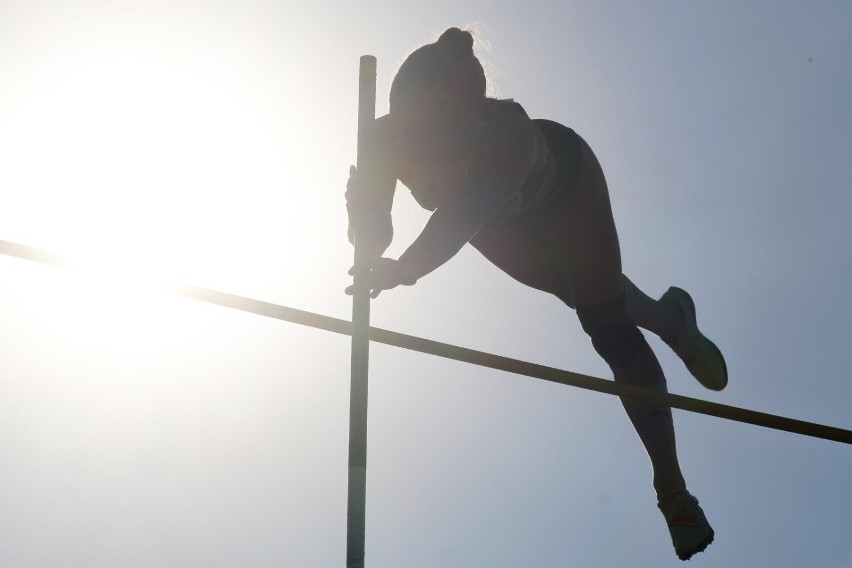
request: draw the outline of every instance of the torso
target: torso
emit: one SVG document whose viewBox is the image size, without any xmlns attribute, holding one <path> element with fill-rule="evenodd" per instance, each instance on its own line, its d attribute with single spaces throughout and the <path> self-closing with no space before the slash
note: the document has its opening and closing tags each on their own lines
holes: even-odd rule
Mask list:
<svg viewBox="0 0 852 568">
<path fill-rule="evenodd" d="M 439 207 L 448 194 L 457 191 L 463 191 L 471 177 L 473 165 L 479 152 L 488 152 L 488 144 L 494 142 L 480 135 L 487 125 L 507 113 L 518 115 L 533 124 L 522 107 L 512 100 L 487 99 L 482 111 L 480 121 L 472 137 L 472 143 L 466 148 L 444 160 L 429 159 L 406 151 L 398 144 L 389 146 L 394 148 L 393 162 L 396 176 L 411 192 L 416 201 L 427 210 L 433 210 Z M 512 201 L 504 208 L 507 216 L 516 213 L 535 197 L 550 192 L 556 181 L 555 162 L 539 129 L 535 127 L 535 157 L 525 182 Z"/>
</svg>

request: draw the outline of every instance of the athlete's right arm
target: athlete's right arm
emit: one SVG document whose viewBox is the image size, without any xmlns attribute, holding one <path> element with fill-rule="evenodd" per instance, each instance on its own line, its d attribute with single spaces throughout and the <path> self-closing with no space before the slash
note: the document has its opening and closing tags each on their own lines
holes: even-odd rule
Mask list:
<svg viewBox="0 0 852 568">
<path fill-rule="evenodd" d="M 346 196 L 349 221 L 348 237 L 351 244 L 357 236 L 359 248 L 364 247 L 370 257 L 379 257 L 391 243 L 393 235 L 391 212 L 397 177 L 395 171 L 392 151 L 393 147 L 389 126 L 389 116 L 385 115 L 376 119 L 367 133 L 367 137 L 361 149 L 363 154 L 360 158 L 361 168 L 351 167 Z"/>
</svg>

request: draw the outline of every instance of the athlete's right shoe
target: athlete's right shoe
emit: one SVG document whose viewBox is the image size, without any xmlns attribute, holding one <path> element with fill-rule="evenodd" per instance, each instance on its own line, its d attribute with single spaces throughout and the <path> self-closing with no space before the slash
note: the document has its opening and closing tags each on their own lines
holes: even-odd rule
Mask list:
<svg viewBox="0 0 852 568">
<path fill-rule="evenodd" d="M 670 287 L 658 301 L 673 303 L 681 314 L 683 325 L 679 335 L 673 342 L 667 343 L 680 358 L 694 377 L 704 386 L 709 389 L 719 391 L 725 388 L 728 382 L 728 377 L 726 365 L 724 358 L 718 347 L 698 330 L 695 312 L 695 305 L 690 295 L 685 291 L 676 287 Z"/>
<path fill-rule="evenodd" d="M 669 529 L 676 555 L 683 561 L 688 560 L 695 554 L 703 551 L 714 540 L 714 532 L 707 520 L 696 498 L 687 491 L 683 491 L 663 499 L 658 505 L 665 519 Z"/>
</svg>

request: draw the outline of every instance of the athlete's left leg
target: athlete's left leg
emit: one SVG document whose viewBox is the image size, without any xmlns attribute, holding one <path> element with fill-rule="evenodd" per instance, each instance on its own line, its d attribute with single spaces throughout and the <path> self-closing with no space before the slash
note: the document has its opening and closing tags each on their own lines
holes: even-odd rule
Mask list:
<svg viewBox="0 0 852 568">
<path fill-rule="evenodd" d="M 666 392 L 666 380 L 655 355 L 636 326 L 626 308 L 625 283 L 622 273 L 620 249 L 604 174 L 592 150 L 582 141 L 582 159 L 574 187 L 558 203 L 540 226 L 541 234 L 560 262 L 570 283 L 571 294 L 583 327 L 592 338 L 595 347 L 612 369 L 616 381 Z M 622 403 L 650 457 L 654 472 L 654 486 L 659 497 L 685 490 L 685 483 L 678 463 L 671 412 L 667 407 L 624 397 Z"/>
<path fill-rule="evenodd" d="M 570 284 L 572 298 L 582 325 L 592 339 L 593 346 L 609 365 L 617 382 L 667 392 L 665 377 L 656 357 L 642 335 L 628 310 L 621 264 L 620 249 L 604 174 L 591 148 L 582 140 L 582 158 L 576 182 L 571 190 L 540 226 L 541 233 L 560 260 Z M 655 488 L 660 506 L 667 520 L 678 557 L 685 559 L 705 548 L 713 538 L 713 532 L 693 498 L 688 492 L 678 462 L 671 410 L 666 406 L 623 397 L 622 403 L 652 462 Z M 680 522 L 688 516 L 695 521 Z"/>
</svg>

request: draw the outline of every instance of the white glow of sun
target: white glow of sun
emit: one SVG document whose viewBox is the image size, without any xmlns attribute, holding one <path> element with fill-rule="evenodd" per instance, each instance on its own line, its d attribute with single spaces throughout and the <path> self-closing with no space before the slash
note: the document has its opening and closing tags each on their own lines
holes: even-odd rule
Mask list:
<svg viewBox="0 0 852 568">
<path fill-rule="evenodd" d="M 168 258 L 170 245 L 192 242 L 194 235 L 216 233 L 223 218 L 218 215 L 227 210 L 218 194 L 225 190 L 228 175 L 239 175 L 241 182 L 248 172 L 256 172 L 262 147 L 241 129 L 239 109 L 231 110 L 222 96 L 159 70 L 121 69 L 117 64 L 109 73 L 63 68 L 43 89 L 18 116 L 22 119 L 16 142 L 22 147 L 22 162 L 17 164 L 19 205 L 29 206 L 31 223 L 55 235 L 41 237 L 79 254 L 95 254 L 115 260 L 153 253 L 168 267 L 178 259 Z M 241 144 L 223 148 L 221 141 L 242 140 Z M 29 195 L 22 195 L 21 189 L 29 189 Z"/>
<path fill-rule="evenodd" d="M 4 237 L 45 248 L 93 266 L 115 279 L 125 274 L 124 286 L 134 283 L 184 282 L 228 289 L 230 283 L 281 276 L 282 264 L 308 263 L 299 247 L 286 248 L 287 243 L 299 242 L 315 223 L 306 215 L 287 214 L 288 191 L 303 184 L 298 171 L 322 169 L 318 163 L 291 167 L 293 134 L 268 125 L 269 107 L 264 106 L 263 86 L 240 74 L 240 61 L 223 62 L 213 57 L 188 56 L 177 62 L 172 54 L 129 49 L 60 55 L 39 66 L 19 89 L 6 91 L 9 112 L 0 113 L 4 133 L 0 140 L 0 150 L 9 160 L 4 174 Z M 308 118 L 304 115 L 290 120 L 297 133 Z"/>
</svg>

